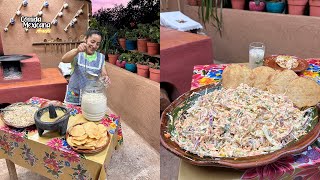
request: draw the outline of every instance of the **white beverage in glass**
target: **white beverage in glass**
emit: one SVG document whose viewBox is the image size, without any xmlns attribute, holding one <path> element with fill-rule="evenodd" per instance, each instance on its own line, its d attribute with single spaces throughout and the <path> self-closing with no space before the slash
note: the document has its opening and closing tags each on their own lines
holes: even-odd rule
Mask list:
<svg viewBox="0 0 320 180">
<path fill-rule="evenodd" d="M 263 64 L 264 57 L 265 51 L 265 47 L 263 43 L 258 42 L 254 42 L 249 45 L 249 65 L 252 69 L 256 67 L 262 66 Z"/>
</svg>

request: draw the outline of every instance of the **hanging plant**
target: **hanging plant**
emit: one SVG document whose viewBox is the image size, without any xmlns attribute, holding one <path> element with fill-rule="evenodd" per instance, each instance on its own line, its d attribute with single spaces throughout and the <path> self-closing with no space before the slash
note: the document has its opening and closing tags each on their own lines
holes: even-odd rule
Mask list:
<svg viewBox="0 0 320 180">
<path fill-rule="evenodd" d="M 213 21 L 212 25 L 216 28 L 220 35 L 221 37 L 222 35 L 222 27 L 223 23 L 222 18 L 222 12 L 223 8 L 224 0 L 201 0 L 201 4 L 199 6 L 198 14 L 205 27 L 206 27 L 206 23 L 209 23 L 211 19 Z"/>
</svg>

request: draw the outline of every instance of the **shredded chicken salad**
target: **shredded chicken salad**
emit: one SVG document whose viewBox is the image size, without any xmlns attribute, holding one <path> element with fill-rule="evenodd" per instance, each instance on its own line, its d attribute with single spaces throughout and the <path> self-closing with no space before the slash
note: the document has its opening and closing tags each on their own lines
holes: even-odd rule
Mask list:
<svg viewBox="0 0 320 180">
<path fill-rule="evenodd" d="M 180 147 L 187 151 L 198 155 L 201 157 L 205 156 L 214 157 L 243 157 L 264 154 L 280 149 L 290 142 L 297 139 L 306 133 L 306 127 L 310 125 L 310 116 L 305 116 L 310 109 L 302 111 L 293 106 L 293 102 L 283 95 L 277 95 L 251 87 L 245 84 L 242 84 L 235 89 L 226 89 L 216 90 L 199 97 L 195 104 L 185 111 L 181 110 L 173 124 L 175 128 L 171 133 L 171 140 L 175 141 Z"/>
</svg>

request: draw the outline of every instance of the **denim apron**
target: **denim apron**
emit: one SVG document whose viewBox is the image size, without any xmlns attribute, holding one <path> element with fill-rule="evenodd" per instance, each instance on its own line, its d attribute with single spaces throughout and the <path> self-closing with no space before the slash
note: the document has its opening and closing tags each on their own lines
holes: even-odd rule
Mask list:
<svg viewBox="0 0 320 180">
<path fill-rule="evenodd" d="M 75 64 L 74 71 L 71 76 L 68 84 L 64 102 L 68 104 L 79 105 L 81 104 L 81 91 L 86 85 L 89 81 L 87 77 L 87 71 L 91 71 L 92 73 L 100 75 L 102 70 L 105 58 L 103 54 L 97 52 L 96 60 L 90 62 L 85 58 L 85 54 L 84 52 L 80 52 L 77 56 L 77 61 Z"/>
</svg>

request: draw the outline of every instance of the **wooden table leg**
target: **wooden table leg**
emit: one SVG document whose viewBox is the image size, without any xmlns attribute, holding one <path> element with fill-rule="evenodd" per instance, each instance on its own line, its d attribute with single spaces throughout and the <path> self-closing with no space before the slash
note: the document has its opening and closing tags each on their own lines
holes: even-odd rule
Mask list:
<svg viewBox="0 0 320 180">
<path fill-rule="evenodd" d="M 6 162 L 10 177 L 11 180 L 18 180 L 17 174 L 15 166 L 15 164 L 11 161 L 7 159 L 6 158 Z"/>
</svg>

